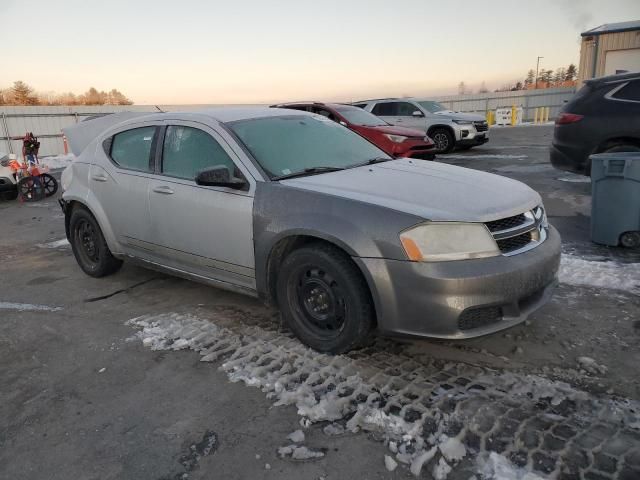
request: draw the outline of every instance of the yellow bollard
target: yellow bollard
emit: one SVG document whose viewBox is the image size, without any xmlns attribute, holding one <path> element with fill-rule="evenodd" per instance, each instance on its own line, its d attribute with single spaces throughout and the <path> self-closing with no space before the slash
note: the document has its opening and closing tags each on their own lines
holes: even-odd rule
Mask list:
<svg viewBox="0 0 640 480">
<path fill-rule="evenodd" d="M 539 109 L 536 107 L 534 110 L 534 124 L 537 124 L 538 122 Z"/>
<path fill-rule="evenodd" d="M 544 122 L 547 123 L 549 120 L 550 111 L 550 107 L 545 107 L 545 118 Z"/>
<path fill-rule="evenodd" d="M 515 103 L 513 106 L 512 104 L 511 117 L 511 125 L 514 126 L 516 125 L 516 108 Z"/>
<path fill-rule="evenodd" d="M 492 125 L 495 123 L 494 116 L 494 112 L 490 110 L 488 112 L 487 110 L 486 117 L 487 123 L 488 125 Z"/>
</svg>

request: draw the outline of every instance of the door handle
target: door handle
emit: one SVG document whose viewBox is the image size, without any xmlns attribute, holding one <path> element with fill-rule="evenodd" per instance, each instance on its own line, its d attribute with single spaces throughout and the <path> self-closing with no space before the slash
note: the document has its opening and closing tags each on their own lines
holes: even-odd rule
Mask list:
<svg viewBox="0 0 640 480">
<path fill-rule="evenodd" d="M 154 188 L 153 187 L 153 192 L 169 195 L 174 193 L 174 192 L 170 187 L 166 186 L 158 186 Z"/>
<path fill-rule="evenodd" d="M 100 182 L 105 182 L 109 179 L 104 175 L 98 174 L 92 175 L 92 180 Z"/>
</svg>

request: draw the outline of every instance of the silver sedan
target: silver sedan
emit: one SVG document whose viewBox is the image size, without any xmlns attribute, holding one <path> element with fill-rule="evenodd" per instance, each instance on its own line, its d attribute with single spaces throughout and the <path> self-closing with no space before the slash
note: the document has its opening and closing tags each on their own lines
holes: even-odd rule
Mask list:
<svg viewBox="0 0 640 480">
<path fill-rule="evenodd" d="M 540 196 L 524 184 L 503 177 L 439 163 L 408 159 L 394 160 L 365 139 L 322 116 L 297 111 L 265 108 L 208 110 L 197 113 L 121 113 L 85 121 L 65 131 L 77 159 L 62 173 L 63 199 L 67 235 L 79 265 L 89 275 L 97 277 L 115 273 L 125 259 L 197 281 L 255 296 L 278 305 L 287 324 L 304 343 L 320 351 L 340 353 L 361 345 L 374 331 L 445 338 L 469 338 L 514 326 L 547 301 L 555 285 L 560 253 L 560 235 L 548 224 Z"/>
</svg>

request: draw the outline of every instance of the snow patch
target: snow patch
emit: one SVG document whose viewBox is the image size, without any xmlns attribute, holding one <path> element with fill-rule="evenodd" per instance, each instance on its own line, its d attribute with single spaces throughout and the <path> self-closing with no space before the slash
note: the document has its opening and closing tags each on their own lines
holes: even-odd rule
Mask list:
<svg viewBox="0 0 640 480">
<path fill-rule="evenodd" d="M 295 460 L 305 460 L 324 457 L 324 452 L 311 450 L 304 446 L 288 445 L 290 446 L 286 446 L 278 448 L 278 455 L 282 458 L 286 458 L 288 457 Z"/>
<path fill-rule="evenodd" d="M 384 459 L 385 467 L 388 471 L 392 472 L 396 469 L 398 465 L 396 461 L 390 456 L 385 454 Z"/>
<path fill-rule="evenodd" d="M 5 302 L 0 302 L 0 310 L 15 310 L 23 312 L 24 311 L 38 311 L 53 312 L 57 311 L 62 310 L 62 307 L 53 307 L 44 305 L 30 304 L 19 303 Z"/>
<path fill-rule="evenodd" d="M 62 248 L 66 247 L 70 245 L 68 240 L 66 239 L 67 238 L 59 240 L 50 242 L 42 244 L 37 244 L 38 247 L 42 248 L 46 248 L 53 249 Z"/>
<path fill-rule="evenodd" d="M 296 430 L 287 436 L 288 439 L 295 443 L 301 443 L 305 441 L 305 436 L 304 432 L 301 431 L 303 430 Z"/>
<path fill-rule="evenodd" d="M 543 478 L 524 469 L 516 467 L 505 457 L 495 452 L 492 452 L 487 455 L 480 455 L 477 461 L 478 471 L 482 479 L 487 480 L 544 480 Z"/>
<path fill-rule="evenodd" d="M 452 469 L 450 465 L 446 462 L 444 458 L 441 457 L 438 463 L 434 466 L 433 471 L 433 476 L 434 480 L 445 480 L 448 475 Z"/>
<path fill-rule="evenodd" d="M 64 155 L 59 155 L 43 157 L 39 158 L 40 163 L 46 165 L 52 170 L 57 169 L 64 169 L 74 161 L 76 157 L 72 154 L 62 154 Z"/>
<path fill-rule="evenodd" d="M 394 461 L 408 465 L 412 472 L 423 472 L 426 463 L 434 462 L 428 471 L 442 480 L 464 456 L 486 453 L 488 432 L 517 418 L 520 423 L 542 421 L 558 425 L 578 419 L 588 433 L 591 426 L 608 425 L 612 431 L 619 431 L 640 421 L 639 405 L 631 400 L 621 402 L 593 397 L 566 384 L 534 375 L 523 375 L 510 372 L 501 373 L 480 366 L 458 363 L 443 363 L 423 354 L 411 353 L 407 350 L 391 352 L 384 340 L 362 350 L 344 355 L 331 356 L 320 354 L 306 347 L 288 333 L 282 333 L 267 317 L 257 324 L 255 318 L 239 319 L 238 315 L 225 316 L 222 308 L 216 317 L 216 323 L 194 316 L 175 313 L 143 316 L 130 320 L 128 324 L 139 329 L 134 336 L 154 350 L 179 350 L 189 348 L 199 353 L 202 361 L 222 360 L 220 367 L 230 380 L 259 388 L 277 405 L 295 405 L 306 426 L 313 422 L 334 422 L 348 418 L 344 430 L 350 432 L 368 431 L 378 433 L 395 455 Z M 320 458 L 323 454 L 292 443 L 278 449 L 278 455 L 296 460 Z M 501 433 L 508 441 L 507 450 L 519 448 L 520 437 Z M 486 470 L 501 467 L 494 458 Z M 506 415 L 515 408 L 517 414 L 514 418 Z"/>
<path fill-rule="evenodd" d="M 559 275 L 560 282 L 571 285 L 597 287 L 608 289 L 624 290 L 633 293 L 640 293 L 640 264 L 625 264 L 612 261 L 594 261 L 588 260 L 569 254 L 562 254 Z"/>
<path fill-rule="evenodd" d="M 446 460 L 450 462 L 462 460 L 466 455 L 466 448 L 462 442 L 456 438 L 450 438 L 443 435 L 440 440 L 439 448 L 442 454 Z"/>
<path fill-rule="evenodd" d="M 341 435 L 345 433 L 345 430 L 343 426 L 337 423 L 331 423 L 323 428 L 323 433 L 328 436 L 334 436 Z"/>
</svg>

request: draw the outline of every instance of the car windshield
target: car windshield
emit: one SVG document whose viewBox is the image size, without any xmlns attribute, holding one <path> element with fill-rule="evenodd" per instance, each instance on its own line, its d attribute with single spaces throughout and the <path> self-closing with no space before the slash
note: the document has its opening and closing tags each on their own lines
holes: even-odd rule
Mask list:
<svg viewBox="0 0 640 480">
<path fill-rule="evenodd" d="M 346 119 L 349 123 L 360 126 L 383 126 L 388 125 L 388 123 L 376 116 L 366 111 L 356 107 L 346 107 L 336 107 L 335 110 Z"/>
<path fill-rule="evenodd" d="M 229 123 L 228 125 L 271 178 L 290 175 L 312 169 L 346 168 L 365 163 L 376 158 L 390 158 L 382 151 L 357 134 L 326 118 L 318 115 L 292 115 L 243 120 Z"/>
<path fill-rule="evenodd" d="M 434 113 L 440 111 L 448 110 L 445 106 L 435 101 L 420 101 L 418 102 L 417 102 L 420 106 L 431 113 Z"/>
</svg>

